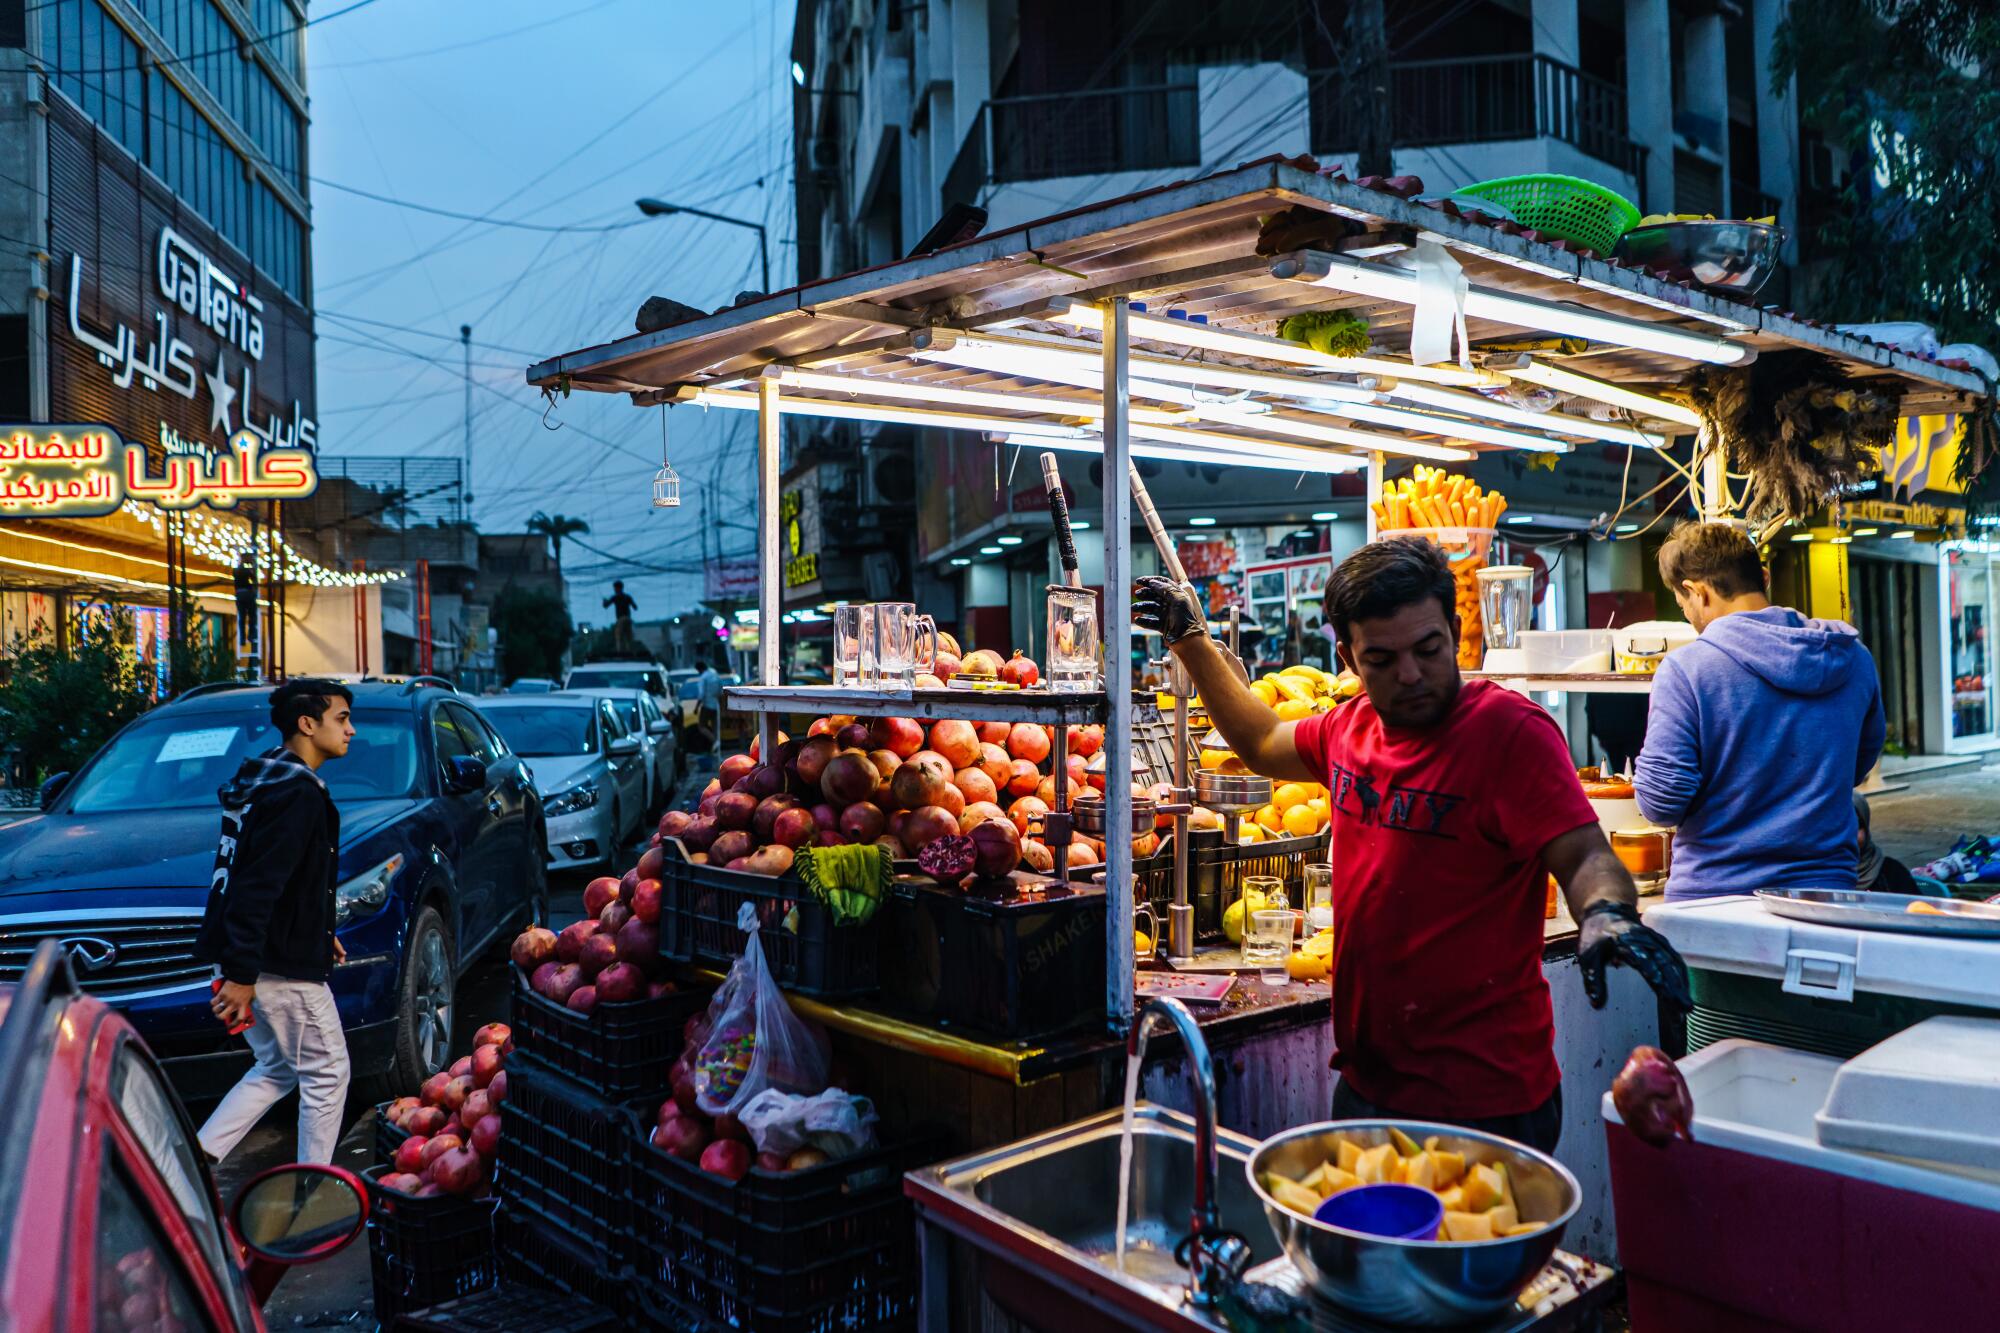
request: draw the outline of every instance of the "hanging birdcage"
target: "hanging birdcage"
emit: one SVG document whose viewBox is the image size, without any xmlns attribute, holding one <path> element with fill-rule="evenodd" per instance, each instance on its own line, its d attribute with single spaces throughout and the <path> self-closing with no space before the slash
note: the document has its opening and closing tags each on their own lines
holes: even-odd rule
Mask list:
<svg viewBox="0 0 2000 1333">
<path fill-rule="evenodd" d="M 652 506 L 658 508 L 680 507 L 680 480 L 667 455 L 666 407 L 661 405 L 662 440 L 662 466 L 653 479 L 652 488 Z"/>
</svg>

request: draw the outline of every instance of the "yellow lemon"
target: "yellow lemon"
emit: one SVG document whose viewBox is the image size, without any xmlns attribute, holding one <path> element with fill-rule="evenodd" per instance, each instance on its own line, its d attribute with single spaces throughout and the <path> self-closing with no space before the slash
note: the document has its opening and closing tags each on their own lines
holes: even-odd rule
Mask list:
<svg viewBox="0 0 2000 1333">
<path fill-rule="evenodd" d="M 1246 891 L 1244 895 L 1225 909 L 1222 924 L 1225 937 L 1233 943 L 1241 943 L 1246 914 L 1262 910 L 1266 904 L 1265 896 L 1253 891 Z"/>
<path fill-rule="evenodd" d="M 1308 699 L 1299 699 L 1287 698 L 1277 702 L 1274 707 L 1280 721 L 1293 721 L 1302 720 L 1313 715 L 1314 709 L 1312 702 Z"/>
<path fill-rule="evenodd" d="M 1322 795 L 1310 798 L 1306 804 L 1318 817 L 1323 824 L 1328 817 L 1329 813 L 1328 800 Z"/>
<path fill-rule="evenodd" d="M 1208 770 L 1214 770 L 1220 768 L 1225 761 L 1235 758 L 1232 752 L 1226 750 L 1203 748 L 1200 752 L 1200 762 L 1203 769 Z"/>
<path fill-rule="evenodd" d="M 1278 694 L 1276 687 L 1266 680 L 1258 680 L 1251 683 L 1252 692 L 1267 706 L 1276 705 Z"/>
<path fill-rule="evenodd" d="M 1134 938 L 1134 945 L 1137 958 L 1144 959 L 1151 957 L 1154 950 L 1154 941 L 1142 931 L 1135 931 Z"/>
<path fill-rule="evenodd" d="M 1320 829 L 1321 818 L 1308 805 L 1300 804 L 1284 811 L 1282 818 L 1283 831 L 1289 836 L 1302 837 L 1315 833 Z"/>
<path fill-rule="evenodd" d="M 1239 844 L 1262 843 L 1268 839 L 1268 835 L 1264 829 L 1254 821 L 1245 821 L 1241 826 L 1239 837 Z"/>
<path fill-rule="evenodd" d="M 1283 815 L 1275 805 L 1269 804 L 1256 811 L 1255 822 L 1270 832 L 1275 833 L 1281 832 L 1284 826 Z"/>
<path fill-rule="evenodd" d="M 1325 980 L 1329 975 L 1329 966 L 1326 958 L 1302 952 L 1294 952 L 1287 957 L 1286 966 L 1288 974 L 1292 980 L 1306 982 Z"/>
<path fill-rule="evenodd" d="M 1281 811 L 1287 811 L 1309 799 L 1309 793 L 1304 784 L 1292 783 L 1283 783 L 1275 788 L 1271 804 Z"/>
</svg>

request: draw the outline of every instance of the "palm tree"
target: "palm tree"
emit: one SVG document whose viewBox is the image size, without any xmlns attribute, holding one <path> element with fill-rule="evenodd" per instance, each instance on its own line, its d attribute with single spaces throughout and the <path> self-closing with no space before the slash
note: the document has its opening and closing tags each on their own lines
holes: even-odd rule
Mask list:
<svg viewBox="0 0 2000 1333">
<path fill-rule="evenodd" d="M 555 566 L 560 569 L 562 541 L 567 536 L 584 534 L 590 531 L 588 521 L 558 514 L 549 515 L 537 510 L 524 525 L 528 531 L 544 535 L 553 542 Z"/>
</svg>

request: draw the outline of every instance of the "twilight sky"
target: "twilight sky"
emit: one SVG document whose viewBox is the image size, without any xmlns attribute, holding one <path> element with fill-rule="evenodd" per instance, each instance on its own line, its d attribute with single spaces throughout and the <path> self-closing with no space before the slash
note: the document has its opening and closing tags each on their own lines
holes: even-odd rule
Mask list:
<svg viewBox="0 0 2000 1333">
<path fill-rule="evenodd" d="M 684 484 L 680 510 L 652 510 L 649 485 L 661 452 L 661 409 L 636 409 L 622 396 L 575 394 L 549 414 L 522 376 L 531 359 L 629 334 L 639 302 L 656 292 L 708 310 L 757 283 L 755 233 L 691 218 L 642 219 L 632 201 L 646 195 L 767 223 L 774 288 L 793 281 L 788 55 L 793 11 L 789 0 L 379 0 L 308 29 L 321 450 L 327 454 L 459 456 L 464 398 L 460 324 L 473 324 L 472 512 L 484 531 L 514 531 L 536 509 L 586 518 L 593 530 L 563 547 L 578 622 L 608 623 L 599 601 L 622 576 L 646 620 L 690 608 L 700 595 L 704 553 L 747 554 L 752 546 L 752 422 L 745 414 L 674 411 L 671 456 Z M 526 225 L 467 222 L 404 205 Z"/>
</svg>

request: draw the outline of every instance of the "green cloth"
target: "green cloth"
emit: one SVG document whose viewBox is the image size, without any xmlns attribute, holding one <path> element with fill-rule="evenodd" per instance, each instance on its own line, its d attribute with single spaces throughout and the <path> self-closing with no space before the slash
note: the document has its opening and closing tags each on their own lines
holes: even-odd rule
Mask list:
<svg viewBox="0 0 2000 1333">
<path fill-rule="evenodd" d="M 862 925 L 871 919 L 883 900 L 893 872 L 889 850 L 873 843 L 803 849 L 795 861 L 801 878 L 809 891 L 832 911 L 836 925 Z"/>
</svg>

